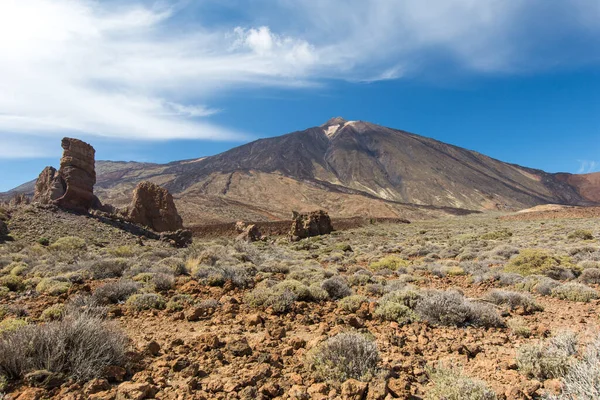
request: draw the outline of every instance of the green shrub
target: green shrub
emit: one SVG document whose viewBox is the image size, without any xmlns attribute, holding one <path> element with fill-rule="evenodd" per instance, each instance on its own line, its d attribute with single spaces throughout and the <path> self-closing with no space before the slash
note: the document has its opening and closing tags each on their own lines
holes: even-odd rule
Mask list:
<svg viewBox="0 0 600 400">
<path fill-rule="evenodd" d="M 401 258 L 397 256 L 390 255 L 370 264 L 370 268 L 374 270 L 388 269 L 394 271 L 398 270 L 400 268 L 404 268 L 410 266 L 410 261 Z"/>
<path fill-rule="evenodd" d="M 380 361 L 379 351 L 375 343 L 370 339 L 363 335 L 356 333 L 341 333 L 328 339 L 307 353 L 307 366 L 315 375 L 317 379 L 322 380 L 339 382 L 343 382 L 349 379 L 354 379 L 367 381 L 374 377 L 378 369 L 378 365 Z"/>
<path fill-rule="evenodd" d="M 592 232 L 588 230 L 579 229 L 569 233 L 567 236 L 568 239 L 592 240 L 594 237 Z"/>
<path fill-rule="evenodd" d="M 525 320 L 522 318 L 513 318 L 507 321 L 508 326 L 512 331 L 515 335 L 527 338 L 531 336 L 532 331 L 526 324 Z"/>
<path fill-rule="evenodd" d="M 25 286 L 21 277 L 14 275 L 6 275 L 1 277 L 0 278 L 0 286 L 2 286 L 6 287 L 11 291 L 19 291 L 24 290 Z"/>
<path fill-rule="evenodd" d="M 153 309 L 163 309 L 166 307 L 166 303 L 163 297 L 157 294 L 153 293 L 144 293 L 140 294 L 135 294 L 129 297 L 126 302 L 126 305 L 130 308 L 137 311 Z"/>
<path fill-rule="evenodd" d="M 10 289 L 4 286 L 0 286 L 0 298 L 2 298 L 6 296 L 10 293 Z"/>
<path fill-rule="evenodd" d="M 38 239 L 38 243 L 43 246 L 48 246 L 50 243 L 50 239 L 46 237 L 42 237 Z"/>
<path fill-rule="evenodd" d="M 483 234 L 480 238 L 483 240 L 503 240 L 511 238 L 513 235 L 513 233 L 505 229 L 501 230 L 490 232 Z"/>
<path fill-rule="evenodd" d="M 417 318 L 416 314 L 408 307 L 402 304 L 391 302 L 386 302 L 379 305 L 375 310 L 374 315 L 379 318 L 386 321 L 392 321 L 396 322 L 400 325 L 404 325 L 409 323 L 415 321 Z"/>
<path fill-rule="evenodd" d="M 73 236 L 68 236 L 66 237 L 62 237 L 57 240 L 49 246 L 49 249 L 53 251 L 72 252 L 78 252 L 86 249 L 87 245 L 85 240 L 81 238 Z"/>
<path fill-rule="evenodd" d="M 166 305 L 166 309 L 170 311 L 180 311 L 193 304 L 194 304 L 194 299 L 190 295 L 182 294 L 176 294 L 170 298 Z"/>
<path fill-rule="evenodd" d="M 356 312 L 360 308 L 363 303 L 368 303 L 368 298 L 364 296 L 360 295 L 354 295 L 343 298 L 338 301 L 338 307 L 347 312 L 352 313 Z"/>
<path fill-rule="evenodd" d="M 49 307 L 44 310 L 41 315 L 41 319 L 44 321 L 52 321 L 61 319 L 64 311 L 64 305 L 60 304 L 56 304 L 54 305 Z"/>
<path fill-rule="evenodd" d="M 541 249 L 523 249 L 516 255 L 512 257 L 504 268 L 504 272 L 511 272 L 526 276 L 528 275 L 539 274 L 544 275 L 554 268 L 559 267 L 563 267 L 570 268 L 575 266 L 571 262 L 569 257 L 557 257 L 550 254 L 546 251 Z"/>
<path fill-rule="evenodd" d="M 424 397 L 425 400 L 493 400 L 497 399 L 496 394 L 489 388 L 485 382 L 473 379 L 464 375 L 460 370 L 441 367 L 434 369 L 428 369 L 428 375 L 432 385 Z"/>
<path fill-rule="evenodd" d="M 71 282 L 67 281 L 60 280 L 55 278 L 44 278 L 37 284 L 36 289 L 37 292 L 40 293 L 52 295 L 58 295 L 66 293 L 70 288 L 72 286 Z"/>
<path fill-rule="evenodd" d="M 28 324 L 26 320 L 19 318 L 8 318 L 0 321 L 0 339 L 4 335 L 9 334 L 15 331 Z"/>
<path fill-rule="evenodd" d="M 565 300 L 580 302 L 588 302 L 593 299 L 597 299 L 598 295 L 597 291 L 588 286 L 580 283 L 572 282 L 568 282 L 552 289 L 552 296 L 560 299 Z"/>
<path fill-rule="evenodd" d="M 318 283 L 314 283 L 309 286 L 310 297 L 313 301 L 318 302 L 325 301 L 329 299 L 329 295 L 327 291 L 321 287 Z"/>
</svg>

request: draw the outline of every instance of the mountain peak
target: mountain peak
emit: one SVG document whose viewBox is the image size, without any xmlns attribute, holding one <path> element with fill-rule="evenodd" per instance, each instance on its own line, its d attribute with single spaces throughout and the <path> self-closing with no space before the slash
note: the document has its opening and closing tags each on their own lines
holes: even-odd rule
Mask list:
<svg viewBox="0 0 600 400">
<path fill-rule="evenodd" d="M 336 125 L 343 125 L 348 121 L 341 117 L 334 117 L 327 121 L 325 124 L 321 125 L 321 127 L 326 128 Z"/>
</svg>

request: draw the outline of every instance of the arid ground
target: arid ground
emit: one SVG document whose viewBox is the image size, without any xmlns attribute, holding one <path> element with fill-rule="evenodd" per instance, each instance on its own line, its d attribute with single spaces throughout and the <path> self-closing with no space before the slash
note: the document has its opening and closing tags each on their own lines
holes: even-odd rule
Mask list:
<svg viewBox="0 0 600 400">
<path fill-rule="evenodd" d="M 6 399 L 391 399 L 589 399 L 598 398 L 599 352 L 600 225 L 596 216 L 565 214 L 563 218 L 550 218 L 545 214 L 514 218 L 501 214 L 483 214 L 401 224 L 378 223 L 292 243 L 284 236 L 273 236 L 256 243 L 237 242 L 231 238 L 198 239 L 188 249 L 173 249 L 162 243 L 136 237 L 88 217 L 27 206 L 2 210 L 14 240 L 0 245 L 0 388 Z"/>
</svg>

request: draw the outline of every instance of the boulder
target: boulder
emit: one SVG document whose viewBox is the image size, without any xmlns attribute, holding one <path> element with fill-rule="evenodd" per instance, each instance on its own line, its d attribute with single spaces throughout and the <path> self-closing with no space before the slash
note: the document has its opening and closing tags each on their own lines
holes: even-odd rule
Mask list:
<svg viewBox="0 0 600 400">
<path fill-rule="evenodd" d="M 193 234 L 190 230 L 180 229 L 174 232 L 165 232 L 161 233 L 159 237 L 161 241 L 167 242 L 174 247 L 179 248 L 185 248 L 189 246 L 192 242 L 192 238 Z"/>
<path fill-rule="evenodd" d="M 305 238 L 327 234 L 330 234 L 333 230 L 331 219 L 326 211 L 320 210 L 309 213 L 301 213 L 293 212 L 293 218 L 290 235 L 292 241 L 297 241 Z"/>
<path fill-rule="evenodd" d="M 65 209 L 84 212 L 100 204 L 93 192 L 93 187 L 96 182 L 95 163 L 95 151 L 92 146 L 78 139 L 62 138 L 63 154 L 58 172 L 54 167 L 46 167 L 39 176 L 35 188 L 34 201 L 43 204 L 53 204 Z"/>
<path fill-rule="evenodd" d="M 132 202 L 126 211 L 128 219 L 132 222 L 145 226 L 157 232 L 173 232 L 183 229 L 182 219 L 178 212 L 174 203 L 172 195 L 165 189 L 154 183 L 145 181 L 138 184 L 134 190 Z"/>
<path fill-rule="evenodd" d="M 239 241 L 250 242 L 255 242 L 261 240 L 262 235 L 258 228 L 255 224 L 246 225 L 245 223 L 240 221 L 236 223 L 236 230 L 239 235 L 235 239 Z"/>
</svg>

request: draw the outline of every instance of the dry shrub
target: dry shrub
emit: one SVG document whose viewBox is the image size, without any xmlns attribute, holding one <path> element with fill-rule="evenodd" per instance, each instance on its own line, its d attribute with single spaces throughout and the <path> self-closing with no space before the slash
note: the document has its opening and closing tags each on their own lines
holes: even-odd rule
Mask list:
<svg viewBox="0 0 600 400">
<path fill-rule="evenodd" d="M 135 294 L 128 298 L 126 302 L 127 306 L 137 311 L 143 310 L 156 309 L 163 309 L 166 307 L 166 303 L 163 297 L 157 294 L 153 293 L 144 293 L 140 294 Z"/>
<path fill-rule="evenodd" d="M 114 282 L 111 282 L 99 287 L 95 290 L 93 295 L 100 304 L 115 304 L 126 301 L 129 297 L 137 292 L 141 286 L 139 283 L 129 280 L 122 279 Z"/>
<path fill-rule="evenodd" d="M 600 398 L 600 337 L 597 337 L 594 341 L 587 346 L 581 358 L 571 363 L 569 370 L 564 376 L 562 380 L 562 393 L 558 395 L 552 395 L 548 396 L 548 400 L 595 400 Z"/>
<path fill-rule="evenodd" d="M 510 308 L 510 310 L 514 310 L 521 307 L 526 313 L 532 313 L 538 311 L 543 311 L 542 307 L 536 303 L 534 299 L 531 295 L 522 293 L 496 289 L 489 292 L 485 297 L 486 300 L 497 305 L 504 305 Z"/>
<path fill-rule="evenodd" d="M 357 333 L 350 332 L 346 333 L 341 333 L 328 339 L 310 351 L 307 356 L 307 367 L 314 372 L 317 378 L 321 380 L 330 380 L 338 382 L 343 382 L 348 379 L 354 379 L 366 381 L 370 380 L 376 373 L 380 358 L 377 346 L 372 340 L 363 335 Z"/>
<path fill-rule="evenodd" d="M 569 282 L 556 287 L 552 291 L 552 296 L 560 299 L 573 301 L 580 302 L 589 302 L 590 300 L 598 298 L 598 294 L 595 290 L 590 287 L 580 283 L 574 282 Z"/>
<path fill-rule="evenodd" d="M 471 325 L 485 327 L 500 327 L 504 325 L 503 322 L 496 309 L 489 305 L 471 302 L 464 298 L 462 294 L 455 290 L 437 291 L 431 291 L 425 292 L 416 307 L 416 311 L 420 318 L 429 322 L 434 325 L 455 326 L 462 326 Z"/>
<path fill-rule="evenodd" d="M 524 345 L 517 350 L 517 364 L 520 371 L 527 376 L 541 380 L 557 378 L 564 376 L 567 372 L 573 356 L 576 352 L 577 338 L 573 332 L 563 332 L 548 340 Z"/>
<path fill-rule="evenodd" d="M 344 279 L 340 276 L 335 276 L 322 282 L 321 286 L 328 294 L 330 298 L 335 299 L 340 299 L 352 295 L 352 291 Z"/>
<path fill-rule="evenodd" d="M 30 371 L 45 370 L 67 379 L 73 379 L 77 381 L 84 381 L 100 376 L 105 368 L 112 365 L 117 366 L 123 366 L 126 362 L 126 353 L 128 342 L 126 336 L 112 324 L 97 318 L 82 314 L 77 316 L 67 316 L 63 320 L 51 322 L 40 325 L 26 325 L 0 339 L 0 374 L 14 380 L 20 379 Z"/>
<path fill-rule="evenodd" d="M 464 375 L 461 371 L 456 368 L 446 368 L 441 366 L 435 369 L 428 369 L 428 375 L 432 385 L 424 397 L 425 400 L 497 400 L 496 394 L 489 388 L 485 382 L 473 379 Z"/>
</svg>

